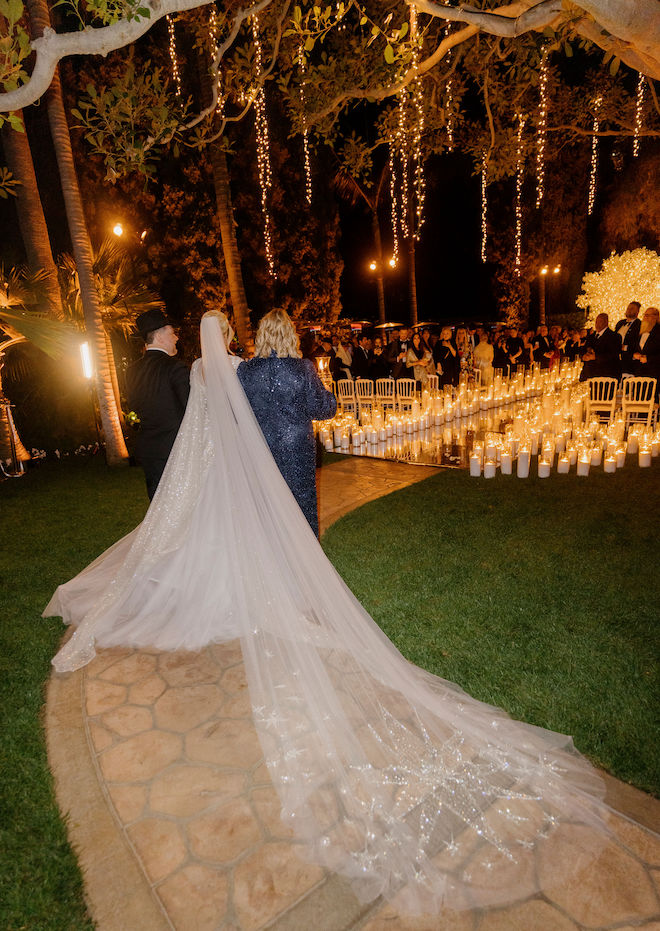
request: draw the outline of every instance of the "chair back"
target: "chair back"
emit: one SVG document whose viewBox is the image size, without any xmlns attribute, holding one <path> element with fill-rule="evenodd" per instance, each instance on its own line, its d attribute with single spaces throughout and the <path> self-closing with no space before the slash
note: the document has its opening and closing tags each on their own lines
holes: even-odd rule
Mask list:
<svg viewBox="0 0 660 931">
<path fill-rule="evenodd" d="M 357 403 L 353 381 L 349 379 L 340 379 L 337 383 L 337 396 L 343 412 L 350 408 L 357 414 Z"/>
<path fill-rule="evenodd" d="M 596 378 L 592 378 L 588 380 L 590 402 L 604 402 L 608 405 L 615 398 L 618 382 L 616 378 L 608 377 L 600 377 Z"/>
<path fill-rule="evenodd" d="M 397 381 L 397 404 L 400 411 L 407 407 L 412 407 L 413 400 L 416 398 L 416 383 L 415 379 L 402 378 Z"/>
<path fill-rule="evenodd" d="M 439 377 L 437 374 L 433 374 L 427 376 L 427 387 L 429 391 L 433 393 L 439 391 Z"/>
<path fill-rule="evenodd" d="M 631 377 L 623 380 L 622 412 L 626 426 L 630 422 L 646 422 L 648 428 L 652 426 L 655 404 L 655 396 L 657 385 L 657 379 L 650 377 Z"/>
<path fill-rule="evenodd" d="M 374 402 L 374 382 L 370 379 L 358 379 L 354 382 L 358 400 L 361 402 L 365 401 L 370 402 Z"/>
</svg>

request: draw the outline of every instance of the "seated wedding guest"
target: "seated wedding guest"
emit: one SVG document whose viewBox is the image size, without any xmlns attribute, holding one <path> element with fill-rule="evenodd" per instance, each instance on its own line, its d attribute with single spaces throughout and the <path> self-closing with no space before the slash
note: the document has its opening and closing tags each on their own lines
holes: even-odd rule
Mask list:
<svg viewBox="0 0 660 931">
<path fill-rule="evenodd" d="M 459 377 L 459 359 L 457 350 L 452 340 L 452 332 L 451 327 L 446 326 L 442 328 L 439 338 L 434 347 L 433 352 L 433 360 L 436 366 L 436 371 L 439 377 L 439 386 L 452 385 L 458 385 Z"/>
<path fill-rule="evenodd" d="M 424 344 L 420 334 L 417 331 L 413 336 L 407 351 L 405 363 L 408 371 L 408 377 L 413 377 L 422 388 L 426 385 L 428 379 L 429 369 L 429 365 L 432 365 L 432 355 L 430 351 Z"/>
<path fill-rule="evenodd" d="M 640 332 L 641 322 L 639 318 L 639 312 L 641 308 L 640 302 L 633 301 L 629 303 L 626 309 L 624 318 L 618 321 L 615 328 L 615 332 L 620 336 L 622 345 L 621 350 L 621 356 L 622 374 L 625 376 L 633 373 L 634 366 L 633 353 L 635 349 Z"/>
<path fill-rule="evenodd" d="M 285 310 L 272 310 L 260 320 L 255 340 L 255 357 L 238 365 L 237 374 L 278 467 L 313 530 L 318 535 L 316 483 L 316 450 L 312 420 L 325 420 L 335 416 L 337 404 L 335 396 L 324 388 L 312 362 L 301 358 L 298 338 L 293 324 Z"/>
<path fill-rule="evenodd" d="M 618 336 L 609 327 L 607 313 L 601 313 L 596 316 L 594 332 L 587 337 L 582 357 L 584 365 L 580 377 L 580 382 L 596 377 L 611 377 L 619 379 L 621 372 L 620 352 L 621 342 Z"/>
<path fill-rule="evenodd" d="M 656 390 L 656 401 L 660 393 L 660 334 L 659 311 L 656 307 L 648 307 L 643 314 L 639 335 L 635 349 L 632 355 L 634 371 L 634 375 L 653 378 L 657 379 Z"/>
<path fill-rule="evenodd" d="M 534 344 L 534 362 L 539 364 L 542 369 L 548 369 L 553 355 L 553 350 L 548 335 L 548 329 L 546 325 L 539 325 Z"/>
<path fill-rule="evenodd" d="M 370 359 L 370 372 L 369 377 L 375 381 L 378 379 L 390 377 L 390 367 L 383 346 L 382 337 L 376 337 L 373 341 L 373 346 Z"/>
<path fill-rule="evenodd" d="M 494 355 L 494 348 L 488 339 L 488 335 L 485 330 L 478 331 L 479 341 L 474 351 L 474 360 L 475 370 L 481 371 L 481 384 L 486 387 L 492 383 L 494 371 L 493 363 Z"/>
<path fill-rule="evenodd" d="M 352 356 L 351 370 L 354 379 L 370 378 L 370 347 L 371 339 L 363 332 L 358 336 L 357 345 Z"/>
<path fill-rule="evenodd" d="M 178 338 L 176 332 L 163 312 L 157 308 L 137 316 L 136 324 L 146 348 L 144 355 L 127 369 L 126 376 L 129 408 L 138 415 L 140 422 L 136 444 L 136 457 L 144 471 L 149 500 L 153 498 L 163 473 L 184 415 L 190 391 L 190 372 L 184 362 L 176 358 Z"/>
</svg>

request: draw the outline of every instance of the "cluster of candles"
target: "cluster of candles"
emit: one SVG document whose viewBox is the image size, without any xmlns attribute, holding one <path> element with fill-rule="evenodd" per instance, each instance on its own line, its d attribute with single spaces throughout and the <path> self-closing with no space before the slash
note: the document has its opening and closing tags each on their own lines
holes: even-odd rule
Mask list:
<svg viewBox="0 0 660 931">
<path fill-rule="evenodd" d="M 521 478 L 529 476 L 532 459 L 537 456 L 537 475 L 542 478 L 548 477 L 554 468 L 559 473 L 567 473 L 575 466 L 578 475 L 586 476 L 592 468 L 601 467 L 609 473 L 624 465 L 627 455 L 637 454 L 639 466 L 646 467 L 660 454 L 660 431 L 653 432 L 641 424 L 631 425 L 627 438 L 624 421 L 620 418 L 607 425 L 594 420 L 584 424 L 588 387 L 579 381 L 580 362 L 564 364 L 559 371 L 523 371 L 508 379 L 497 374 L 493 384 L 486 388 L 470 387 L 465 384 L 433 393 L 422 391 L 421 400 L 413 399 L 401 412 L 375 405 L 361 405 L 360 417 L 348 412 L 316 425 L 319 438 L 327 450 L 389 458 L 437 462 L 444 461 L 442 449 L 453 448 L 473 476 L 494 477 L 498 469 L 504 474 L 516 473 Z"/>
</svg>

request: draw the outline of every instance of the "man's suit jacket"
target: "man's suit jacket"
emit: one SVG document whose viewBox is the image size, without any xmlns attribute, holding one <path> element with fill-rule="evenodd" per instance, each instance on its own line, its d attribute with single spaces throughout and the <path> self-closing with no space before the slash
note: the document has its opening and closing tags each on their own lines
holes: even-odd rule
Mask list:
<svg viewBox="0 0 660 931">
<path fill-rule="evenodd" d="M 353 354 L 351 368 L 353 378 L 371 378 L 369 352 L 358 346 Z"/>
<path fill-rule="evenodd" d="M 639 334 L 632 352 L 640 352 L 646 356 L 647 362 L 643 363 L 638 360 L 633 360 L 633 374 L 637 376 L 652 377 L 658 380 L 656 387 L 656 399 L 660 388 L 660 324 L 656 323 L 649 333 L 644 346 L 640 346 L 641 338 L 643 334 Z"/>
<path fill-rule="evenodd" d="M 622 336 L 621 360 L 622 364 L 622 371 L 625 373 L 632 373 L 634 364 L 632 356 L 638 341 L 641 323 L 640 319 L 636 318 L 630 325 L 625 335 L 625 340 Z M 624 318 L 616 324 L 615 332 L 621 336 L 621 329 L 628 321 Z"/>
<path fill-rule="evenodd" d="M 146 350 L 143 357 L 127 369 L 127 388 L 129 407 L 141 418 L 136 447 L 136 455 L 139 460 L 167 460 L 184 415 L 190 389 L 190 375 L 188 367 L 179 359 L 159 350 Z"/>
<path fill-rule="evenodd" d="M 619 379 L 621 375 L 621 364 L 620 360 L 621 342 L 620 337 L 608 327 L 599 337 L 596 332 L 590 334 L 586 340 L 584 350 L 593 349 L 596 358 L 585 362 L 581 376 L 581 380 L 597 377 L 613 377 Z"/>
</svg>

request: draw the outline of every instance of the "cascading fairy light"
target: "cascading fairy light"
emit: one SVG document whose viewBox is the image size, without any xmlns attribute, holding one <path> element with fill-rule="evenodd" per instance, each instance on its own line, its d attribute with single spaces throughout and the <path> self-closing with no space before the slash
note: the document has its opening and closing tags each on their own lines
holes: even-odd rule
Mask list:
<svg viewBox="0 0 660 931">
<path fill-rule="evenodd" d="M 393 239 L 393 254 L 392 258 L 394 266 L 398 265 L 399 253 L 399 238 L 398 231 L 399 227 L 398 218 L 398 204 L 396 186 L 396 161 L 394 144 L 390 142 L 389 147 L 390 190 L 391 204 L 391 215 Z"/>
<path fill-rule="evenodd" d="M 414 109 L 414 127 L 412 135 L 412 153 L 414 164 L 414 187 L 416 198 L 416 229 L 414 233 L 415 239 L 419 239 L 421 228 L 424 222 L 424 207 L 426 191 L 426 181 L 424 173 L 422 146 L 422 139 L 424 127 L 424 113 L 422 79 L 418 73 L 419 59 L 419 52 L 417 10 L 415 6 L 411 4 L 410 11 L 410 26 L 411 40 L 413 44 L 413 68 L 415 75 L 412 84 L 412 101 Z"/>
<path fill-rule="evenodd" d="M 272 175 L 269 151 L 269 136 L 266 109 L 265 89 L 262 83 L 256 94 L 254 102 L 255 110 L 255 126 L 257 149 L 258 174 L 261 193 L 261 203 L 264 226 L 264 239 L 265 255 L 269 273 L 273 278 L 277 278 L 274 262 L 272 247 L 271 219 L 268 207 L 268 197 L 272 184 Z M 259 18 L 255 14 L 252 18 L 252 30 L 255 47 L 255 67 L 257 78 L 261 77 L 263 66 L 262 49 L 259 33 Z"/>
<path fill-rule="evenodd" d="M 485 264 L 487 257 L 487 184 L 488 154 L 485 150 L 482 156 L 481 181 L 481 261 Z"/>
<path fill-rule="evenodd" d="M 588 215 L 592 214 L 594 206 L 596 191 L 598 160 L 598 142 L 599 122 L 599 113 L 602 99 L 599 95 L 594 101 L 594 113 L 592 133 L 591 152 L 591 162 L 589 183 L 588 196 Z"/>
<path fill-rule="evenodd" d="M 303 123 L 303 154 L 305 178 L 305 195 L 307 203 L 311 206 L 312 200 L 312 186 L 310 152 L 308 130 L 305 112 L 304 77 L 306 70 L 306 62 L 304 54 L 304 48 L 302 43 L 299 48 L 299 60 L 302 77 L 299 93 Z"/>
<path fill-rule="evenodd" d="M 176 44 L 176 40 L 174 23 L 172 14 L 166 17 L 168 30 L 169 44 L 169 52 L 172 65 L 172 72 L 177 89 L 177 95 L 181 96 L 182 90 L 181 77 L 178 64 Z"/>
<path fill-rule="evenodd" d="M 407 142 L 406 115 L 406 105 L 408 97 L 407 88 L 403 88 L 399 94 L 398 119 L 396 136 L 398 152 L 401 162 L 401 177 L 399 207 L 400 211 L 400 226 L 402 237 L 406 240 L 410 235 L 407 206 L 409 197 L 408 153 Z"/>
<path fill-rule="evenodd" d="M 447 150 L 452 153 L 454 146 L 454 132 L 453 97 L 453 79 L 451 76 L 447 82 L 446 90 L 447 112 L 446 124 L 447 140 Z M 447 23 L 444 30 L 444 34 L 446 38 L 450 35 L 451 25 Z M 452 49 L 450 48 L 447 53 L 447 62 L 450 66 L 452 57 Z M 450 0 L 445 0 L 445 5 L 450 5 Z"/>
<path fill-rule="evenodd" d="M 633 157 L 638 157 L 640 145 L 640 133 L 642 125 L 642 117 L 645 87 L 645 79 L 644 75 L 640 73 L 638 79 L 635 115 L 634 133 L 633 140 Z"/>
<path fill-rule="evenodd" d="M 548 107 L 547 102 L 548 68 L 548 52 L 546 48 L 542 53 L 539 77 L 539 100 L 537 122 L 536 182 L 536 208 L 541 207 L 544 195 L 545 181 L 545 163 Z"/>
<path fill-rule="evenodd" d="M 518 118 L 516 162 L 516 176 L 515 189 L 516 193 L 515 206 L 515 272 L 519 278 L 521 274 L 522 240 L 522 196 L 524 160 L 523 134 L 525 123 L 525 119 L 523 115 L 519 113 Z"/>
<path fill-rule="evenodd" d="M 211 41 L 211 56 L 213 61 L 218 51 L 218 45 L 219 27 L 217 13 L 215 6 L 211 4 L 209 18 L 209 33 Z M 219 66 L 216 75 L 217 99 L 216 112 L 221 118 L 223 115 L 225 102 L 221 92 L 221 74 Z"/>
</svg>

